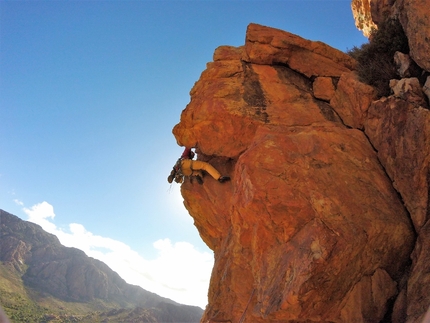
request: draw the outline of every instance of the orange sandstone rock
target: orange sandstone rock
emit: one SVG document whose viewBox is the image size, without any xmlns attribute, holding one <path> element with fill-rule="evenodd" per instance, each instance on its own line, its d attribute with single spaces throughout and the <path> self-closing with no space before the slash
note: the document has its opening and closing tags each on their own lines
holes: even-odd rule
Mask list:
<svg viewBox="0 0 430 323">
<path fill-rule="evenodd" d="M 430 147 L 430 135 L 428 99 L 423 96 L 423 92 L 428 96 L 426 84 L 419 83 L 417 79 L 402 79 L 389 82 L 395 95 L 372 103 L 364 122 L 364 126 L 366 133 L 378 152 L 378 158 L 392 180 L 394 186 L 401 196 L 409 212 L 417 234 L 417 239 L 413 253 L 411 271 L 395 302 L 392 317 L 393 322 L 422 322 L 427 312 L 429 319 L 430 296 L 428 292 L 430 285 L 430 232 L 429 228 L 430 212 L 429 194 L 430 180 Z M 410 53 L 396 54 L 400 77 L 425 76 L 430 70 L 430 19 L 430 7 L 427 0 L 352 0 L 352 6 L 357 26 L 366 34 L 369 26 L 380 23 L 387 17 L 395 17 L 399 19 L 407 37 L 410 49 Z M 416 71 L 415 63 L 424 70 L 422 74 L 408 71 L 410 66 Z M 414 62 L 405 61 L 406 56 L 410 56 Z"/>
<path fill-rule="evenodd" d="M 333 81 L 331 77 L 318 77 L 314 80 L 313 85 L 313 90 L 314 96 L 318 99 L 320 99 L 326 101 L 330 101 L 330 100 L 333 96 L 335 92 L 335 87 L 333 83 Z"/>
<path fill-rule="evenodd" d="M 338 77 L 343 73 L 355 68 L 356 64 L 355 60 L 348 55 L 321 42 L 314 42 L 304 39 L 299 36 L 283 31 L 255 24 L 250 24 L 247 31 L 245 47 L 246 54 L 243 59 L 256 64 L 286 64 L 292 69 L 300 73 L 309 77 L 314 76 L 329 76 Z"/>
<path fill-rule="evenodd" d="M 377 27 L 373 20 L 371 12 L 370 4 L 372 0 L 351 0 L 351 7 L 355 22 L 355 24 L 358 29 L 363 31 L 364 36 L 369 37 L 373 29 L 376 29 Z"/>
<path fill-rule="evenodd" d="M 430 6 L 427 0 L 396 0 L 396 8 L 399 14 L 401 23 L 407 36 L 410 49 L 410 55 L 412 58 L 419 66 L 427 71 L 430 71 L 430 40 L 429 42 L 430 34 Z"/>
<path fill-rule="evenodd" d="M 179 145 L 197 146 L 198 158 L 209 162 L 223 173 L 231 176 L 231 182 L 221 184 L 206 176 L 203 186 L 184 182 L 181 189 L 185 205 L 193 218 L 202 238 L 214 252 L 215 261 L 209 291 L 209 303 L 201 322 L 293 322 L 302 321 L 325 322 L 379 322 L 384 316 L 390 299 L 398 293 L 397 287 L 413 246 L 414 234 L 408 214 L 379 161 L 376 153 L 363 132 L 346 126 L 331 105 L 314 95 L 311 77 L 338 77 L 354 68 L 354 61 L 329 46 L 306 40 L 286 32 L 252 24 L 248 28 L 245 48 L 219 48 L 191 92 L 191 101 L 182 113 L 180 123 L 172 130 Z M 358 128 L 362 125 L 367 106 L 354 103 L 358 100 L 349 98 L 351 91 L 344 89 L 336 99 L 336 107 L 346 104 L 353 110 L 358 104 L 361 113 L 351 113 L 350 122 Z M 301 63 L 299 57 L 309 60 Z"/>
<path fill-rule="evenodd" d="M 422 322 L 425 314 L 430 304 L 430 295 L 428 291 L 430 284 L 430 203 L 429 197 L 430 175 L 430 111 L 405 100 L 392 96 L 374 102 L 369 109 L 368 118 L 365 124 L 366 132 L 378 151 L 378 157 L 393 182 L 394 187 L 400 193 L 409 212 L 418 236 L 412 256 L 412 264 L 411 273 L 408 280 L 395 304 L 396 310 L 393 314 L 393 322 Z"/>
<path fill-rule="evenodd" d="M 341 76 L 334 95 L 329 103 L 339 115 L 345 124 L 353 128 L 363 129 L 363 123 L 367 114 L 367 111 L 375 96 L 376 92 L 371 86 L 361 83 L 358 79 L 355 73 L 351 72 L 349 73 L 345 73 Z"/>
<path fill-rule="evenodd" d="M 410 214 L 417 232 L 430 218 L 429 211 L 429 197 L 430 147 L 430 110 L 419 107 L 393 96 L 373 102 L 369 110 L 365 125 L 366 133 L 377 150 L 379 159 L 393 182 L 394 187 L 401 195 Z"/>
</svg>

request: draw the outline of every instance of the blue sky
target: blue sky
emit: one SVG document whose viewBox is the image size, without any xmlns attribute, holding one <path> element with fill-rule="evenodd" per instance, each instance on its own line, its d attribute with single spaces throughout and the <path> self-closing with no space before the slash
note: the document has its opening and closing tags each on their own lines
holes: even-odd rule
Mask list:
<svg viewBox="0 0 430 323">
<path fill-rule="evenodd" d="M 169 185 L 166 180 L 171 168 L 182 151 L 171 132 L 190 99 L 189 92 L 212 57 L 215 48 L 221 45 L 242 46 L 244 42 L 247 25 L 252 22 L 288 31 L 312 40 L 319 40 L 343 51 L 368 41 L 355 27 L 349 0 L 319 1 L 218 1 L 212 0 L 190 1 L 8 1 L 0 0 L 0 208 L 24 219 L 34 221 L 58 236 L 64 245 L 80 247 L 89 255 L 103 260 L 129 282 L 181 303 L 204 307 L 213 256 L 201 240 L 191 218 L 184 208 L 177 184 Z"/>
</svg>

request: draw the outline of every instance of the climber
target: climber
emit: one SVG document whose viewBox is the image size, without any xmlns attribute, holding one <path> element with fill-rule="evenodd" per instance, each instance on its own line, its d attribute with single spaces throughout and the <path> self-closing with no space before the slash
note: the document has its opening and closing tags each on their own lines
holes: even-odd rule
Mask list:
<svg viewBox="0 0 430 323">
<path fill-rule="evenodd" d="M 193 160 L 195 153 L 189 148 L 185 148 L 185 149 L 181 156 L 176 163 L 168 177 L 168 182 L 171 184 L 173 180 L 178 183 L 182 183 L 184 176 L 190 177 L 190 182 L 194 177 L 199 184 L 203 184 L 203 171 L 209 173 L 213 178 L 221 183 L 228 181 L 231 178 L 227 176 L 222 176 L 213 166 L 208 163 L 201 161 L 197 160 Z"/>
</svg>

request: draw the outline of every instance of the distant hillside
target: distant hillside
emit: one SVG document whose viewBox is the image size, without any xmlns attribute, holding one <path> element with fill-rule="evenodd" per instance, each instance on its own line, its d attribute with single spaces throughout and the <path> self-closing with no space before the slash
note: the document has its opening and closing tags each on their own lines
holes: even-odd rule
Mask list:
<svg viewBox="0 0 430 323">
<path fill-rule="evenodd" d="M 83 252 L 75 248 L 70 248 L 62 246 L 57 237 L 44 231 L 40 226 L 23 220 L 0 209 L 0 304 L 12 322 L 37 322 L 41 321 L 60 322 L 78 321 L 83 322 L 95 322 L 99 321 L 122 322 L 199 322 L 203 312 L 199 307 L 182 305 L 133 285 L 128 284 L 115 272 L 102 262 L 89 257 Z"/>
</svg>

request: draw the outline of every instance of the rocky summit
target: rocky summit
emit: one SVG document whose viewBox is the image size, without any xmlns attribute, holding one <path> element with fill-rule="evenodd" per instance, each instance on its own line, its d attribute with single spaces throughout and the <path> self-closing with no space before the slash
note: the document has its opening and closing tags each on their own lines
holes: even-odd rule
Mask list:
<svg viewBox="0 0 430 323">
<path fill-rule="evenodd" d="M 231 181 L 221 184 L 206 175 L 203 186 L 187 180 L 181 186 L 184 202 L 202 238 L 214 252 L 215 260 L 208 294 L 209 302 L 201 322 L 422 322 L 430 303 L 430 210 L 429 206 L 430 114 L 422 83 L 398 81 L 397 95 L 379 98 L 372 87 L 360 81 L 356 73 L 357 63 L 351 56 L 320 42 L 309 41 L 291 33 L 251 23 L 247 28 L 245 43 L 242 47 L 221 46 L 215 50 L 214 57 L 192 89 L 190 102 L 182 112 L 180 122 L 172 129 L 179 146 L 195 147 L 200 160 L 209 162 L 223 174 L 231 176 Z"/>
</svg>

